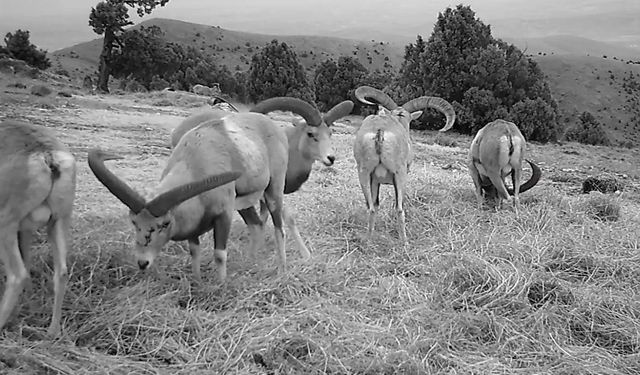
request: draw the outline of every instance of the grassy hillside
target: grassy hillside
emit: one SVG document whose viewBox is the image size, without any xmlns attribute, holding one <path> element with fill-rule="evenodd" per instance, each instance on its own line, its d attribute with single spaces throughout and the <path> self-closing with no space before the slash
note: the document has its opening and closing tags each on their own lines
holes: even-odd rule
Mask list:
<svg viewBox="0 0 640 375">
<path fill-rule="evenodd" d="M 336 59 L 340 56 L 352 56 L 357 58 L 367 69 L 385 71 L 397 70 L 405 47 L 374 40 L 362 41 L 329 37 L 313 36 L 280 36 L 250 33 L 228 30 L 219 27 L 197 24 L 174 20 L 156 18 L 141 23 L 133 27 L 157 25 L 164 31 L 166 40 L 196 47 L 214 57 L 219 64 L 227 65 L 231 71 L 248 69 L 252 55 L 273 39 L 286 43 L 294 48 L 302 65 L 312 73 L 317 65 L 330 58 Z M 74 75 L 83 75 L 94 71 L 97 64 L 102 42 L 101 38 L 56 51 L 51 55 L 54 67 L 62 68 Z"/>
<path fill-rule="evenodd" d="M 514 44 L 529 54 L 537 55 L 538 54 L 572 55 L 583 56 L 589 55 L 594 56 L 601 56 L 605 55 L 610 58 L 614 57 L 624 60 L 640 61 L 640 49 L 636 48 L 625 47 L 618 44 L 609 43 L 572 35 L 556 35 L 547 37 L 531 38 L 503 38 L 506 42 Z"/>
<path fill-rule="evenodd" d="M 637 145 L 640 141 L 640 65 L 627 63 L 615 59 L 592 56 L 560 56 L 549 55 L 534 57 L 548 78 L 552 92 L 558 102 L 562 117 L 562 121 L 567 127 L 576 123 L 580 114 L 584 111 L 590 111 L 605 127 L 609 135 L 614 142 L 625 142 L 630 141 Z M 630 87 L 632 81 L 636 82 L 635 90 Z"/>
<path fill-rule="evenodd" d="M 638 242 L 640 228 L 639 151 L 576 145 L 529 145 L 529 156 L 541 165 L 544 175 L 539 185 L 521 196 L 522 209 L 517 217 L 508 203 L 499 211 L 477 208 L 470 177 L 464 166 L 470 137 L 414 131 L 415 153 L 405 199 L 409 246 L 398 243 L 391 187 L 383 185 L 375 237 L 366 239 L 367 216 L 352 154 L 353 134 L 362 117 L 351 116 L 336 123 L 333 138 L 337 160 L 331 168 L 316 164 L 306 185 L 284 200 L 296 217 L 302 236 L 313 253 L 311 261 L 301 262 L 292 240 L 287 241 L 288 262 L 286 275 L 275 275 L 272 226 L 267 225 L 267 243 L 256 263 L 247 252 L 249 240 L 244 222 L 235 214 L 229 245 L 229 277 L 225 286 L 215 281 L 211 234 L 202 236 L 204 283 L 193 283 L 188 252 L 181 243 L 169 243 L 158 259 L 156 270 L 140 273 L 131 254 L 134 236 L 126 208 L 99 183 L 89 170 L 86 158 L 88 148 L 100 147 L 124 156 L 122 160 L 108 162 L 111 169 L 143 194 L 156 183 L 169 155 L 169 131 L 195 107 L 180 104 L 185 92 L 93 96 L 77 91 L 70 97 L 29 95 L 29 86 L 45 83 L 58 91 L 64 87 L 18 75 L 0 75 L 0 119 L 14 118 L 48 126 L 71 149 L 78 161 L 78 180 L 72 227 L 73 242 L 68 255 L 69 281 L 63 305 L 63 336 L 54 341 L 43 336 L 52 312 L 52 255 L 43 230 L 34 237 L 31 279 L 8 326 L 0 334 L 0 373 L 10 375 L 53 374 L 484 374 L 637 374 L 640 364 L 640 262 Z M 620 195 L 578 194 L 581 178 L 606 171 L 625 175 L 626 190 Z M 0 291 L 5 285 L 4 271 L 0 268 Z"/>
<path fill-rule="evenodd" d="M 527 50 L 540 65 L 549 80 L 551 88 L 559 104 L 563 122 L 568 126 L 575 124 L 580 113 L 590 110 L 607 129 L 614 142 L 640 142 L 640 118 L 638 102 L 639 93 L 624 87 L 625 79 L 631 73 L 640 76 L 640 65 L 628 64 L 628 58 L 622 58 L 631 50 L 583 38 L 567 36 L 539 38 L 536 43 L 531 40 L 506 39 Z M 252 55 L 268 42 L 275 38 L 294 47 L 302 64 L 312 73 L 316 65 L 328 58 L 336 59 L 344 55 L 357 57 L 360 62 L 370 70 L 379 69 L 383 71 L 397 70 L 401 63 L 404 45 L 372 40 L 361 41 L 328 37 L 304 36 L 276 36 L 233 31 L 218 27 L 202 25 L 167 19 L 153 19 L 142 23 L 142 25 L 157 25 L 163 29 L 167 40 L 196 46 L 215 57 L 220 64 L 227 65 L 231 71 L 248 69 Z M 52 54 L 53 70 L 65 70 L 77 78 L 96 71 L 102 40 L 96 39 L 57 51 Z M 589 57 L 583 51 L 592 51 Z"/>
</svg>

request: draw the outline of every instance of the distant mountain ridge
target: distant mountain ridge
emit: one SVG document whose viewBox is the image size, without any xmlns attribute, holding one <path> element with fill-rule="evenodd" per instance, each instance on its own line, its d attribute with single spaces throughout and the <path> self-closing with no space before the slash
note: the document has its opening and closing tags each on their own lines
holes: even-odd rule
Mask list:
<svg viewBox="0 0 640 375">
<path fill-rule="evenodd" d="M 378 70 L 382 72 L 398 70 L 403 54 L 404 47 L 387 42 L 373 40 L 365 41 L 333 37 L 294 35 L 270 35 L 228 30 L 219 27 L 161 18 L 153 18 L 133 26 L 133 28 L 146 27 L 154 25 L 161 28 L 167 41 L 193 46 L 213 56 L 218 64 L 226 65 L 231 71 L 242 71 L 248 69 L 251 58 L 256 51 L 274 39 L 286 43 L 294 48 L 302 65 L 309 71 L 313 71 L 317 65 L 330 58 L 336 60 L 340 56 L 351 56 L 356 58 L 370 71 Z M 58 50 L 51 54 L 55 64 L 62 66 L 75 65 L 85 74 L 97 65 L 102 43 L 102 37 L 91 41 Z"/>
<path fill-rule="evenodd" d="M 627 60 L 640 60 L 640 49 L 622 46 L 618 44 L 614 44 L 590 39 L 573 35 L 554 35 L 545 37 L 533 38 L 502 38 L 507 42 L 517 46 L 528 54 L 551 54 L 564 55 L 587 56 L 602 56 L 615 57 Z"/>
</svg>

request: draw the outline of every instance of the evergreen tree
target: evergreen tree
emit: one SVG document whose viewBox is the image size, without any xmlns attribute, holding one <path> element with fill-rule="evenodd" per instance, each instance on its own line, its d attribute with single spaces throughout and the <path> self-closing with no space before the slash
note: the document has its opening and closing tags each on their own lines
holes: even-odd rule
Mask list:
<svg viewBox="0 0 640 375">
<path fill-rule="evenodd" d="M 99 64 L 98 90 L 104 92 L 108 92 L 108 83 L 109 77 L 112 71 L 112 51 L 116 45 L 121 45 L 119 37 L 124 31 L 124 27 L 134 24 L 129 19 L 128 9 L 131 8 L 136 9 L 138 15 L 141 17 L 145 14 L 149 14 L 158 6 L 163 6 L 170 0 L 107 0 L 99 2 L 95 8 L 92 7 L 89 17 L 89 24 L 97 35 L 104 35 L 102 51 L 100 55 Z"/>
<path fill-rule="evenodd" d="M 610 145 L 611 143 L 603 127 L 590 112 L 584 111 L 579 117 L 579 124 L 568 129 L 565 138 L 570 141 L 574 141 L 586 144 L 597 145 Z"/>
<path fill-rule="evenodd" d="M 247 93 L 250 100 L 256 102 L 272 97 L 283 96 L 297 97 L 310 103 L 315 103 L 315 96 L 308 83 L 304 69 L 299 62 L 296 53 L 285 43 L 280 43 L 274 39 L 253 56 L 248 73 L 247 82 Z"/>
<path fill-rule="evenodd" d="M 188 90 L 195 84 L 201 84 L 209 86 L 219 84 L 221 91 L 227 95 L 242 94 L 243 90 L 239 88 L 236 80 L 226 66 L 218 66 L 212 56 L 204 53 L 193 47 L 164 41 L 164 34 L 158 26 L 143 27 L 124 31 L 119 38 L 121 42 L 112 52 L 111 65 L 112 75 L 117 78 L 134 79 L 148 89 L 165 85 L 161 88 L 170 86 L 175 89 Z"/>
<path fill-rule="evenodd" d="M 351 57 L 345 56 L 340 56 L 337 64 L 332 60 L 326 60 L 316 69 L 314 85 L 315 87 L 316 100 L 320 109 L 324 111 L 329 109 L 341 102 L 351 98 L 354 90 L 363 83 L 369 72 L 359 61 Z"/>
<path fill-rule="evenodd" d="M 490 121 L 500 118 L 508 119 L 517 117 L 529 123 L 515 123 L 520 127 L 527 128 L 533 140 L 544 141 L 555 139 L 558 133 L 557 114 L 557 104 L 552 97 L 544 76 L 538 65 L 517 48 L 491 36 L 490 27 L 477 18 L 474 11 L 468 6 L 458 5 L 455 9 L 449 8 L 439 15 L 431 35 L 426 43 L 419 35 L 415 43 L 405 47 L 405 57 L 397 81 L 390 90 L 390 94 L 400 103 L 422 95 L 440 96 L 453 104 L 458 114 L 455 128 L 464 133 L 473 133 Z M 425 123 L 438 123 L 439 119 L 431 122 L 432 111 L 426 111 L 416 126 L 425 127 Z M 530 108 L 537 108 L 540 112 L 529 112 Z"/>
<path fill-rule="evenodd" d="M 30 35 L 30 31 L 19 29 L 13 33 L 6 33 L 4 40 L 5 44 L 4 53 L 16 59 L 24 61 L 28 64 L 39 69 L 46 69 L 51 66 L 51 62 L 46 56 L 47 51 L 39 49 L 29 41 Z"/>
</svg>

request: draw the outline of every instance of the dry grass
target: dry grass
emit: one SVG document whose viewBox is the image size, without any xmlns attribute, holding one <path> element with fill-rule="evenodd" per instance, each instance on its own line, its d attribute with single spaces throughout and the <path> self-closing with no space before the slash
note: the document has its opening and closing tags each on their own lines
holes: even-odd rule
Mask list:
<svg viewBox="0 0 640 375">
<path fill-rule="evenodd" d="M 523 195 L 521 216 L 516 218 L 509 203 L 499 212 L 475 209 L 471 181 L 463 165 L 469 138 L 450 136 L 444 147 L 430 135 L 415 134 L 417 156 L 407 194 L 407 230 L 410 243 L 405 249 L 397 239 L 390 186 L 383 187 L 375 238 L 365 239 L 366 217 L 351 150 L 353 126 L 339 124 L 334 134 L 338 161 L 334 167 L 316 166 L 307 185 L 285 200 L 295 210 L 303 236 L 314 253 L 310 263 L 301 263 L 291 240 L 288 244 L 290 262 L 286 276 L 276 276 L 270 231 L 263 262 L 253 265 L 243 251 L 249 242 L 239 216 L 234 223 L 229 248 L 229 282 L 224 286 L 215 284 L 210 252 L 204 252 L 203 285 L 192 285 L 189 258 L 180 245 L 172 242 L 161 258 L 155 273 L 141 275 L 128 257 L 132 237 L 124 208 L 91 175 L 86 165 L 86 148 L 96 146 L 121 151 L 127 158 L 111 165 L 141 192 L 157 180 L 166 158 L 169 130 L 189 108 L 152 107 L 161 98 L 136 96 L 77 98 L 67 108 L 59 98 L 51 110 L 39 111 L 32 102 L 1 107 L 5 114 L 49 125 L 61 134 L 79 159 L 78 188 L 73 231 L 74 241 L 69 260 L 71 275 L 63 312 L 63 337 L 51 342 L 42 336 L 51 314 L 51 255 L 42 235 L 37 239 L 31 289 L 24 293 L 12 323 L 0 335 L 0 374 L 199 374 L 220 373 L 271 374 L 640 374 L 640 265 L 638 204 L 633 192 L 615 198 L 618 221 L 603 220 L 593 214 L 589 196 L 574 194 L 572 183 L 543 180 L 539 186 Z M 541 153 L 564 155 L 553 146 L 534 146 L 534 161 Z M 211 235 L 206 235 L 204 247 L 211 247 Z M 547 165 L 542 173 L 556 172 Z"/>
</svg>

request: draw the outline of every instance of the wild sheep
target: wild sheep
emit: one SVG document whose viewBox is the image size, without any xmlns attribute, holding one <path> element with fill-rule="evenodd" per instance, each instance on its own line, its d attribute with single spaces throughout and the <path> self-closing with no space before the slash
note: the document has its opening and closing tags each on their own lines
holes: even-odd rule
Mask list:
<svg viewBox="0 0 640 375">
<path fill-rule="evenodd" d="M 519 195 L 535 186 L 541 177 L 541 172 L 538 166 L 532 162 L 525 159 L 526 143 L 525 139 L 518 128 L 514 123 L 500 119 L 490 122 L 478 131 L 471 144 L 468 156 L 468 168 L 475 186 L 475 193 L 477 200 L 478 208 L 482 208 L 484 198 L 490 199 L 498 198 L 497 209 L 501 208 L 502 199 L 508 199 L 510 194 L 514 196 L 513 202 L 516 215 L 519 211 Z M 522 165 L 523 160 L 527 161 L 532 169 L 532 176 L 528 181 L 521 185 Z M 506 189 L 504 179 L 511 174 L 514 189 Z"/>
<path fill-rule="evenodd" d="M 0 306 L 0 330 L 7 323 L 28 278 L 31 261 L 30 249 L 34 231 L 46 225 L 50 244 L 53 251 L 54 269 L 54 298 L 52 318 L 48 331 L 49 336 L 57 336 L 60 332 L 61 309 L 67 282 L 67 255 L 71 243 L 70 228 L 76 185 L 76 162 L 74 157 L 64 145 L 46 128 L 22 122 L 8 120 L 0 123 L 0 258 L 4 264 L 6 279 L 5 290 Z"/>
<path fill-rule="evenodd" d="M 218 280 L 226 280 L 227 242 L 234 210 L 238 210 L 249 227 L 251 239 L 251 253 L 255 254 L 262 239 L 262 223 L 254 207 L 260 198 L 264 198 L 273 221 L 280 273 L 284 272 L 286 261 L 282 223 L 283 196 L 288 158 L 288 144 L 286 135 L 271 119 L 261 113 L 231 113 L 226 116 L 205 121 L 179 138 L 164 170 L 157 191 L 159 195 L 148 202 L 105 167 L 104 160 L 117 158 L 96 150 L 89 154 L 89 165 L 98 179 L 131 210 L 130 217 L 136 231 L 135 251 L 139 267 L 144 270 L 151 265 L 163 246 L 170 240 L 178 241 L 187 240 L 192 257 L 192 269 L 196 280 L 200 280 L 200 255 L 199 236 L 212 228 L 214 232 L 214 256 L 217 266 Z M 297 111 L 299 106 L 293 99 L 288 98 L 276 104 L 277 109 Z"/>
<path fill-rule="evenodd" d="M 362 124 L 356 132 L 353 150 L 357 165 L 359 180 L 362 189 L 369 214 L 368 231 L 368 237 L 372 235 L 374 228 L 376 212 L 379 206 L 379 184 L 394 184 L 398 231 L 401 239 L 406 245 L 405 215 L 403 207 L 403 199 L 408 172 L 413 156 L 409 127 L 411 120 L 418 118 L 424 108 L 433 108 L 443 113 L 446 117 L 446 126 L 439 131 L 448 131 L 455 123 L 455 112 L 451 104 L 442 98 L 426 96 L 413 99 L 399 107 L 386 93 L 368 86 L 362 86 L 355 90 L 355 95 L 359 101 L 368 104 L 377 104 L 382 106 L 377 114 L 368 116 L 363 120 Z"/>
<path fill-rule="evenodd" d="M 218 84 L 217 83 L 210 87 L 201 84 L 197 84 L 193 86 L 191 91 L 195 94 L 197 95 L 208 96 L 216 96 L 220 95 L 220 89 Z"/>
<path fill-rule="evenodd" d="M 353 108 L 353 101 L 344 101 L 336 105 L 323 116 L 312 106 L 302 101 L 298 101 L 297 113 L 301 115 L 304 120 L 295 120 L 293 124 L 281 121 L 274 121 L 284 129 L 288 139 L 289 149 L 284 194 L 290 194 L 298 190 L 308 179 L 314 162 L 319 161 L 328 166 L 332 165 L 335 159 L 331 142 L 331 126 L 336 120 L 349 114 Z M 184 134 L 204 122 L 213 119 L 219 119 L 235 111 L 226 111 L 216 108 L 212 108 L 194 114 L 182 121 L 173 131 L 171 137 L 172 148 L 176 145 Z M 284 212 L 284 219 L 304 259 L 308 258 L 310 254 L 299 232 L 293 215 L 289 214 L 289 210 L 285 207 Z M 254 107 L 251 111 L 265 114 L 280 109 L 279 100 L 289 101 L 291 98 L 272 98 Z M 261 200 L 260 215 L 263 223 L 266 219 L 268 212 L 265 201 Z"/>
</svg>

